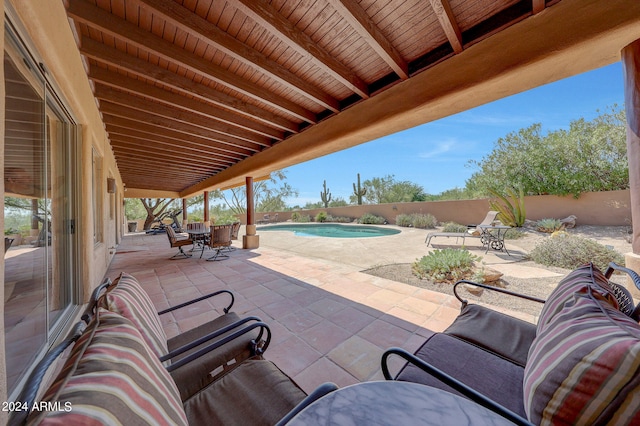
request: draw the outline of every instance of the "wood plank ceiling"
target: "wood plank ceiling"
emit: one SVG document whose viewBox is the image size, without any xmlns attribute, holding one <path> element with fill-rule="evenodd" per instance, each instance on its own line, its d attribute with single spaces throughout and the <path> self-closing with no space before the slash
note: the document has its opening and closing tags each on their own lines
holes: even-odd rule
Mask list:
<svg viewBox="0 0 640 426">
<path fill-rule="evenodd" d="M 130 188 L 183 192 L 205 180 L 353 106 L 362 103 L 429 68 L 460 53 L 472 45 L 559 2 L 540 0 L 193 0 L 66 0 L 66 7 L 124 184 Z"/>
</svg>

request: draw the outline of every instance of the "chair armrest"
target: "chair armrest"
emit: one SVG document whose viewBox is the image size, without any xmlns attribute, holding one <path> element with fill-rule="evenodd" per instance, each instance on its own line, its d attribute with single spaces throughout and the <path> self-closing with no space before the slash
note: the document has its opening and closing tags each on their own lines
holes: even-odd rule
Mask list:
<svg viewBox="0 0 640 426">
<path fill-rule="evenodd" d="M 503 289 L 501 288 L 488 285 L 474 282 L 467 280 L 460 280 L 454 284 L 453 292 L 456 298 L 461 302 L 464 307 L 468 302 L 467 300 L 462 298 L 458 293 L 457 289 L 459 284 L 468 284 L 486 289 L 513 296 L 536 302 L 541 303 L 545 303 L 545 300 L 532 296 L 522 294 Z"/>
<path fill-rule="evenodd" d="M 217 337 L 218 337 L 251 321 L 260 322 L 260 318 L 251 316 L 253 317 L 247 317 L 214 331 L 203 336 L 185 345 L 178 347 L 160 358 L 161 363 L 180 355 Z M 262 332 L 258 337 L 258 341 L 260 341 Z M 267 349 L 264 347 L 263 351 Z"/>
<path fill-rule="evenodd" d="M 176 310 L 190 305 L 209 298 L 225 293 L 229 294 L 231 297 L 231 302 L 227 307 L 223 309 L 225 313 L 228 313 L 233 305 L 235 299 L 233 293 L 228 290 L 220 290 L 192 300 L 180 304 L 164 310 L 158 312 L 158 315 L 162 315 Z"/>
<path fill-rule="evenodd" d="M 95 314 L 98 300 L 101 296 L 102 292 L 112 285 L 112 279 L 106 278 L 103 282 L 94 289 L 91 295 L 90 299 L 86 308 L 81 317 L 81 320 L 88 324 L 91 320 Z"/>
<path fill-rule="evenodd" d="M 334 391 L 338 389 L 338 387 L 335 383 L 327 382 L 322 384 L 318 387 L 280 420 L 275 426 L 283 426 L 287 424 L 294 417 L 304 409 L 310 405 L 317 400 Z"/>
<path fill-rule="evenodd" d="M 167 369 L 170 372 L 204 355 L 213 350 L 218 348 L 231 341 L 247 333 L 256 328 L 261 328 L 260 333 L 257 339 L 253 341 L 253 343 L 255 354 L 260 355 L 266 350 L 270 343 L 271 337 L 271 333 L 268 325 L 262 322 L 256 322 L 240 329 L 220 339 L 215 341 L 185 357 L 168 366 Z M 264 331 L 267 335 L 262 346 L 260 343 Z M 160 361 L 164 361 L 170 358 L 167 354 L 159 359 Z M 173 352 L 181 351 L 180 354 L 189 349 L 179 348 Z M 230 327 L 233 328 L 233 324 L 220 330 L 226 329 Z M 219 330 L 213 333 L 218 333 L 221 331 Z M 187 345 L 184 347 L 191 347 L 191 345 Z"/>
<path fill-rule="evenodd" d="M 626 288 L 620 285 L 610 282 L 619 305 L 619 310 L 627 315 L 636 321 L 640 321 L 640 302 L 636 307 L 632 296 Z M 640 290 L 640 276 L 634 271 L 628 268 L 618 265 L 614 262 L 610 262 L 607 269 L 604 274 L 607 279 L 611 277 L 614 271 L 619 271 L 627 273 L 632 280 L 636 288 Z"/>
<path fill-rule="evenodd" d="M 442 382 L 459 392 L 474 402 L 492 411 L 516 424 L 521 425 L 531 426 L 532 423 L 473 389 L 442 371 L 402 349 L 398 348 L 390 348 L 382 354 L 381 365 L 383 373 L 386 380 L 394 380 L 389 371 L 387 360 L 390 355 L 397 355 L 419 368 L 426 373 L 431 375 Z"/>
</svg>

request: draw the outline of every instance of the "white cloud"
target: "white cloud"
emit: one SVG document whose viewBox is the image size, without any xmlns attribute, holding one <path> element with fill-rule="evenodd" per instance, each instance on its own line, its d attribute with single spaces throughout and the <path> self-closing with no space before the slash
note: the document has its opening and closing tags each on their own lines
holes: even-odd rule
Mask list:
<svg viewBox="0 0 640 426">
<path fill-rule="evenodd" d="M 457 144 L 456 140 L 452 138 L 432 144 L 432 150 L 422 152 L 417 155 L 421 158 L 433 158 L 439 156 L 448 152 L 452 150 Z"/>
</svg>

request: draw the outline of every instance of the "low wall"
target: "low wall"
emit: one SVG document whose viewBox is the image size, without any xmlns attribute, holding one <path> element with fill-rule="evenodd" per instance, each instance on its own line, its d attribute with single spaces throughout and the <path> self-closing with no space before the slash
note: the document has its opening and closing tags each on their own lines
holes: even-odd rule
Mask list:
<svg viewBox="0 0 640 426">
<path fill-rule="evenodd" d="M 628 190 L 584 193 L 577 199 L 570 196 L 561 197 L 553 195 L 531 196 L 525 197 L 526 219 L 535 220 L 546 218 L 555 218 L 559 219 L 572 215 L 577 216 L 576 224 L 581 225 L 630 225 L 631 216 L 630 207 L 630 196 Z M 398 203 L 323 208 L 298 211 L 302 214 L 307 214 L 313 217 L 320 211 L 324 211 L 333 216 L 345 216 L 357 218 L 366 213 L 372 213 L 383 217 L 390 223 L 395 224 L 396 216 L 400 214 L 429 213 L 433 215 L 441 222 L 451 221 L 463 224 L 478 223 L 483 219 L 490 208 L 488 199 L 440 201 L 428 202 Z M 277 213 L 279 222 L 290 220 L 293 211 L 268 213 L 271 218 Z M 256 221 L 260 221 L 265 213 L 256 213 Z M 246 224 L 246 216 L 240 216 L 241 221 Z"/>
</svg>

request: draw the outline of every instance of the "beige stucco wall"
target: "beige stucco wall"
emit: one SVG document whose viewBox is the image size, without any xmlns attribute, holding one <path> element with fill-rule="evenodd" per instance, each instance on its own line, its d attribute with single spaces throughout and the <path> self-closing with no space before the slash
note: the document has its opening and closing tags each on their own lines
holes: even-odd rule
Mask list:
<svg viewBox="0 0 640 426">
<path fill-rule="evenodd" d="M 76 231 L 79 235 L 78 260 L 82 270 L 79 279 L 82 285 L 84 301 L 88 300 L 90 290 L 100 282 L 113 256 L 113 249 L 123 231 L 122 204 L 123 184 L 101 120 L 71 28 L 67 19 L 62 1 L 40 0 L 9 0 L 5 5 L 5 10 L 16 27 L 20 37 L 24 39 L 39 62 L 43 63 L 47 71 L 47 76 L 66 105 L 77 124 L 81 125 L 82 144 L 78 153 L 80 164 L 80 177 L 74 184 L 79 190 L 78 198 L 80 215 L 77 219 Z M 103 241 L 95 245 L 93 239 L 92 175 L 92 148 L 102 156 L 102 174 L 99 181 L 104 183 L 102 213 L 104 220 L 101 224 Z M 0 397 L 3 402 L 7 400 L 4 347 L 3 313 L 0 318 Z M 0 97 L 0 131 L 4 135 L 4 77 Z M 113 195 L 107 193 L 106 184 L 107 177 L 113 177 L 117 184 L 117 193 Z M 0 265 L 0 295 L 4 290 L 4 260 Z M 0 412 L 0 424 L 6 423 L 5 413 Z M 4 210 L 0 215 L 0 225 L 4 224 Z M 0 36 L 0 43 L 4 50 L 4 36 Z"/>
<path fill-rule="evenodd" d="M 560 219 L 573 214 L 577 217 L 577 225 L 630 225 L 631 212 L 630 207 L 630 195 L 628 190 L 603 192 L 585 193 L 576 199 L 571 196 L 562 197 L 549 195 L 525 197 L 526 218 L 532 220 L 537 220 L 545 218 L 555 218 Z M 463 224 L 477 223 L 483 219 L 490 208 L 488 199 L 468 200 L 422 202 L 353 206 L 305 210 L 299 212 L 314 217 L 319 211 L 324 211 L 334 216 L 345 216 L 357 218 L 366 213 L 371 213 L 384 217 L 390 223 L 395 223 L 396 216 L 400 214 L 429 213 L 433 215 L 441 222 L 451 221 Z M 293 212 L 278 212 L 278 221 L 285 221 L 290 219 Z M 259 221 L 265 213 L 257 213 L 256 217 Z M 246 218 L 240 217 L 244 224 Z M 276 213 L 269 213 L 272 217 Z"/>
</svg>

